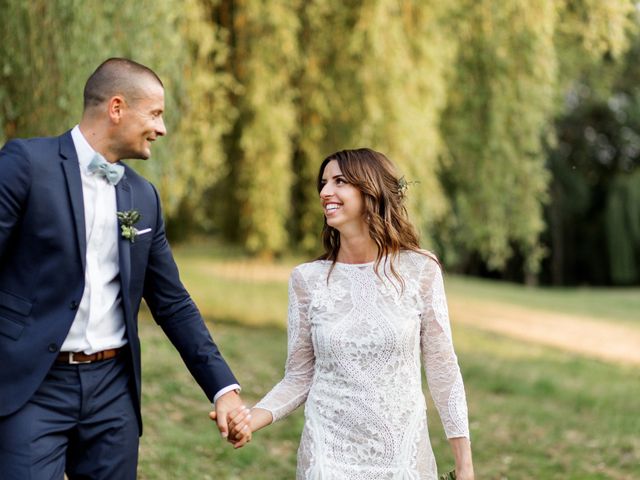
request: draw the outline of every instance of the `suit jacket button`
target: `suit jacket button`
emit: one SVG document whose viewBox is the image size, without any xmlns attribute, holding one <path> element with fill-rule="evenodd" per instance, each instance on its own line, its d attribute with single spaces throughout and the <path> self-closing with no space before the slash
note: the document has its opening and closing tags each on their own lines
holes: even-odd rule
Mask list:
<svg viewBox="0 0 640 480">
<path fill-rule="evenodd" d="M 58 347 L 57 344 L 53 343 L 52 343 L 48 345 L 48 348 L 49 352 L 54 353 L 58 351 Z"/>
<path fill-rule="evenodd" d="M 73 300 L 72 300 L 69 305 L 69 306 L 71 310 L 75 310 L 77 309 L 79 305 L 77 301 Z"/>
</svg>

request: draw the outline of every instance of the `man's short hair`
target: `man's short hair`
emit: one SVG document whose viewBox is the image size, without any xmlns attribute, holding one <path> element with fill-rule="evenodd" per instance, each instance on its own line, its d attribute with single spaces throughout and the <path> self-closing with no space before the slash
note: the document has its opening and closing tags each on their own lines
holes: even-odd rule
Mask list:
<svg viewBox="0 0 640 480">
<path fill-rule="evenodd" d="M 115 95 L 121 94 L 130 101 L 135 101 L 140 93 L 140 82 L 142 78 L 152 79 L 156 81 L 163 87 L 163 84 L 157 74 L 147 67 L 129 59 L 123 58 L 109 58 L 100 65 L 87 80 L 84 90 L 84 110 L 96 106 L 102 103 Z"/>
</svg>

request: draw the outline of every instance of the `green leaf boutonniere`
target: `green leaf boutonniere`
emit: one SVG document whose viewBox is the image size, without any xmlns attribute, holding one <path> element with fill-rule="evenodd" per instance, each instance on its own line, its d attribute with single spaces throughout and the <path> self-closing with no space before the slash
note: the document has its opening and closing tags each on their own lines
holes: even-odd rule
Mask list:
<svg viewBox="0 0 640 480">
<path fill-rule="evenodd" d="M 121 235 L 132 243 L 134 243 L 138 230 L 133 226 L 142 218 L 139 212 L 135 210 L 129 210 L 127 211 L 117 212 L 117 216 L 121 226 Z"/>
</svg>

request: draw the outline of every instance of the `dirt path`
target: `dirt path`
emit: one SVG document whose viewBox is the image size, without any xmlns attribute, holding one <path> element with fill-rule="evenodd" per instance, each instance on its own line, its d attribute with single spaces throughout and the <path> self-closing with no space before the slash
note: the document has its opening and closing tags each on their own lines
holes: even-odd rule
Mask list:
<svg viewBox="0 0 640 480">
<path fill-rule="evenodd" d="M 498 333 L 522 340 L 538 343 L 605 360 L 630 365 L 640 365 L 640 329 L 618 323 L 599 321 L 588 317 L 537 310 L 504 303 L 449 297 L 450 313 L 453 321 L 459 323 Z"/>
</svg>

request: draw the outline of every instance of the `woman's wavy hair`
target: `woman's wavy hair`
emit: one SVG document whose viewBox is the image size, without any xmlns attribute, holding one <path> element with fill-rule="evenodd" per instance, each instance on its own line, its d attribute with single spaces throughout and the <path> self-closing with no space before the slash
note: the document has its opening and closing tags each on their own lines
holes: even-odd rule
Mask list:
<svg viewBox="0 0 640 480">
<path fill-rule="evenodd" d="M 417 230 L 410 221 L 405 204 L 406 183 L 403 178 L 399 178 L 393 163 L 383 154 L 368 148 L 344 150 L 332 154 L 325 158 L 320 167 L 317 182 L 318 194 L 323 189 L 322 176 L 327 165 L 331 160 L 336 160 L 345 179 L 362 193 L 364 201 L 363 217 L 369 228 L 369 233 L 379 249 L 374 267 L 375 272 L 379 276 L 379 267 L 384 258 L 388 258 L 391 272 L 404 289 L 404 281 L 393 266 L 400 251 L 407 250 L 425 253 L 420 248 Z M 325 252 L 318 258 L 332 261 L 331 272 L 335 266 L 340 246 L 340 234 L 338 230 L 328 225 L 325 217 L 321 236 Z M 388 276 L 385 268 L 385 276 Z"/>
</svg>

